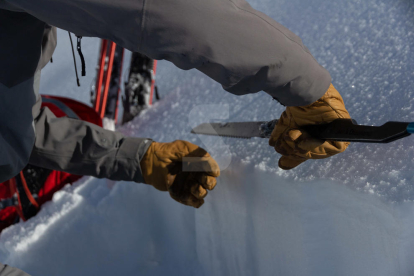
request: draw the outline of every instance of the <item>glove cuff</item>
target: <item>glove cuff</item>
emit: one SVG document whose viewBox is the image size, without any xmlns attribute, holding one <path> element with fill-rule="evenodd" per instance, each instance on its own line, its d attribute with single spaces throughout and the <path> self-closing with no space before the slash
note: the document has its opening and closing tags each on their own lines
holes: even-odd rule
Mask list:
<svg viewBox="0 0 414 276">
<path fill-rule="evenodd" d="M 131 175 L 127 178 L 123 179 L 130 179 L 136 182 L 140 183 L 144 182 L 142 171 L 140 164 L 140 162 L 145 154 L 152 143 L 151 139 L 140 138 L 130 137 L 126 137 L 123 141 L 117 153 L 116 158 L 117 162 L 123 164 L 117 166 L 125 168 L 124 172 Z"/>
</svg>

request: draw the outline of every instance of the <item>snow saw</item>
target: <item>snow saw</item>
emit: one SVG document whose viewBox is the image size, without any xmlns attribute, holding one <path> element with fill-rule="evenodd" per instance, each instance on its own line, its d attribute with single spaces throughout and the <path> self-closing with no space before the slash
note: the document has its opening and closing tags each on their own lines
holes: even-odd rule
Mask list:
<svg viewBox="0 0 414 276">
<path fill-rule="evenodd" d="M 325 140 L 348 142 L 379 143 L 388 143 L 408 136 L 414 132 L 414 123 L 402 122 L 397 122 L 391 121 L 379 126 L 358 125 L 356 121 L 352 119 L 338 119 L 326 124 L 322 124 L 302 126 L 301 129 L 307 132 L 314 137 Z M 253 137 L 270 138 L 272 132 L 276 125 L 278 120 L 271 120 L 273 121 L 239 122 L 213 123 L 204 123 L 192 129 L 191 133 L 198 134 L 239 138 L 249 139 Z"/>
</svg>

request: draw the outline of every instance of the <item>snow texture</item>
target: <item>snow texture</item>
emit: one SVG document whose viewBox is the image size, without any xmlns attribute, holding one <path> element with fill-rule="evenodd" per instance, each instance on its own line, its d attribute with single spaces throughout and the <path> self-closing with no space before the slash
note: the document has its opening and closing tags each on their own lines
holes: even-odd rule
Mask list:
<svg viewBox="0 0 414 276">
<path fill-rule="evenodd" d="M 267 140 L 258 138 L 249 140 L 191 135 L 189 130 L 199 123 L 209 121 L 238 121 L 269 120 L 277 118 L 284 109 L 264 93 L 238 97 L 225 92 L 219 85 L 195 70 L 182 71 L 163 60 L 158 64 L 157 81 L 162 99 L 138 118 L 119 130 L 130 136 L 149 137 L 161 142 L 184 139 L 204 147 L 219 161 L 222 171 L 217 187 L 207 196 L 205 205 L 197 210 L 176 203 L 168 195 L 143 184 L 122 182 L 118 183 L 87 177 L 55 194 L 53 200 L 45 205 L 36 217 L 5 230 L 0 237 L 0 261 L 20 268 L 34 275 L 305 275 L 400 275 L 414 275 L 414 206 L 413 171 L 414 141 L 412 137 L 384 145 L 354 143 L 342 154 L 326 160 L 308 161 L 290 172 L 277 169 L 278 154 L 269 146 Z M 316 0 L 256 0 L 250 2 L 255 8 L 266 13 L 299 35 L 318 61 L 331 73 L 334 84 L 343 97 L 351 116 L 361 124 L 380 125 L 387 121 L 414 121 L 413 79 L 414 3 L 404 0 L 360 0 L 338 1 Z M 53 63 L 48 65 L 42 73 L 41 92 L 47 94 L 56 94 L 75 98 L 87 102 L 100 40 L 85 38 L 82 42 L 89 77 L 82 79 L 81 90 L 76 87 L 67 33 L 60 31 L 58 48 Z"/>
</svg>

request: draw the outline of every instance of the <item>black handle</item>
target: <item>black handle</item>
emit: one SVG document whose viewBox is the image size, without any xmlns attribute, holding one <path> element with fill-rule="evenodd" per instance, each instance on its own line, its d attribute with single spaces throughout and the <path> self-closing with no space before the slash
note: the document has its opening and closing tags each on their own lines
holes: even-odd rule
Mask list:
<svg viewBox="0 0 414 276">
<path fill-rule="evenodd" d="M 404 122 L 395 122 L 391 121 L 386 123 L 381 126 L 374 126 L 358 125 L 355 120 L 349 119 L 338 119 L 327 124 L 326 124 L 304 126 L 300 127 L 314 137 L 326 140 L 336 141 L 351 142 L 378 143 L 387 143 L 409 136 L 410 134 L 407 130 L 407 128 L 410 123 Z"/>
</svg>

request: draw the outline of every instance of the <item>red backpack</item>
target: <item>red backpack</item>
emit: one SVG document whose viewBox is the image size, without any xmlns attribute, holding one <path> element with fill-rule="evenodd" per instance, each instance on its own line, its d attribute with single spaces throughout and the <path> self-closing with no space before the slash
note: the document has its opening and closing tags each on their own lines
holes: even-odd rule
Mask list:
<svg viewBox="0 0 414 276">
<path fill-rule="evenodd" d="M 21 219 L 24 221 L 36 215 L 42 204 L 52 199 L 54 193 L 67 184 L 77 181 L 81 176 L 71 174 L 42 168 L 31 165 L 27 165 L 17 176 L 7 181 L 0 184 L 0 232 L 5 228 L 17 222 Z M 66 117 L 87 121 L 93 123 L 102 127 L 102 120 L 98 114 L 93 108 L 72 99 L 56 96 L 42 95 L 42 108 L 47 107 L 58 117 Z"/>
</svg>

